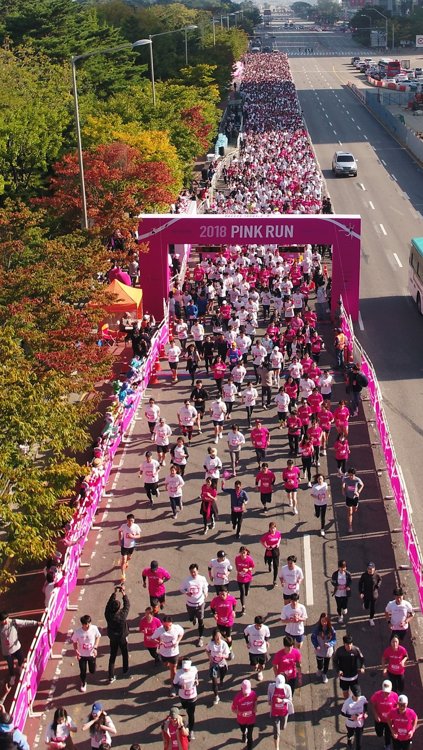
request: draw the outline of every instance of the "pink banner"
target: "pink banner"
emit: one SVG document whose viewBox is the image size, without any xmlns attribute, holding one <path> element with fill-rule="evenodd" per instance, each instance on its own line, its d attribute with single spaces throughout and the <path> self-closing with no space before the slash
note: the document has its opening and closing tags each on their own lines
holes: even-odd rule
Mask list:
<svg viewBox="0 0 423 750">
<path fill-rule="evenodd" d="M 66 537 L 67 548 L 63 563 L 64 583 L 54 591 L 29 650 L 11 708 L 15 726 L 23 731 L 28 713 L 37 693 L 39 685 L 67 607 L 70 595 L 77 583 L 80 562 L 84 546 L 113 465 L 113 458 L 120 444 L 122 436 L 131 424 L 150 378 L 153 366 L 159 355 L 160 349 L 168 341 L 168 325 L 165 321 L 153 339 L 150 351 L 141 373 L 142 380 L 120 422 L 117 436 L 107 448 L 107 457 L 103 474 L 90 482 L 86 495 L 71 521 Z"/>
</svg>

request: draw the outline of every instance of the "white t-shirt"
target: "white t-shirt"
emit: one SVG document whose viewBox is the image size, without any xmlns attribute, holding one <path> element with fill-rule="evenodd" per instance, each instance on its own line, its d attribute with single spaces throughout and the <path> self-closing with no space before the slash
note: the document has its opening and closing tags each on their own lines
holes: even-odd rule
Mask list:
<svg viewBox="0 0 423 750">
<path fill-rule="evenodd" d="M 231 430 L 228 434 L 228 445 L 230 450 L 235 451 L 240 450 L 245 443 L 245 438 L 243 434 L 239 430 L 235 431 Z"/>
<path fill-rule="evenodd" d="M 140 467 L 140 473 L 141 471 L 145 483 L 157 483 L 159 480 L 159 474 L 160 464 L 155 458 L 150 461 L 144 460 Z"/>
<path fill-rule="evenodd" d="M 179 409 L 178 414 L 180 422 L 183 426 L 193 426 L 195 420 L 197 416 L 197 410 L 191 405 L 184 405 Z"/>
<path fill-rule="evenodd" d="M 130 526 L 126 523 L 121 525 L 119 529 L 119 533 L 121 540 L 121 546 L 127 549 L 133 549 L 136 545 L 137 539 L 133 538 L 132 535 L 141 535 L 141 529 L 138 524 L 134 523 Z"/>
<path fill-rule="evenodd" d="M 205 331 L 203 325 L 199 324 L 195 324 L 191 329 L 192 336 L 194 341 L 201 341 L 204 339 Z"/>
<path fill-rule="evenodd" d="M 232 375 L 234 382 L 238 383 L 242 383 L 245 377 L 246 373 L 246 368 L 242 365 L 237 365 L 232 371 Z"/>
<path fill-rule="evenodd" d="M 299 593 L 300 584 L 304 577 L 302 569 L 295 564 L 292 570 L 287 565 L 283 565 L 280 569 L 279 574 L 279 578 L 283 580 L 282 587 L 283 585 L 283 593 L 285 596 L 289 596 L 294 593 Z"/>
<path fill-rule="evenodd" d="M 220 476 L 220 471 L 222 468 L 222 462 L 218 456 L 213 457 L 209 455 L 206 457 L 204 465 L 206 470 L 206 478 L 210 477 L 217 480 Z"/>
<path fill-rule="evenodd" d="M 189 606 L 201 606 L 204 602 L 208 594 L 208 580 L 203 576 L 199 574 L 195 577 L 189 576 L 183 580 L 180 590 L 181 592 L 186 594 L 186 604 Z"/>
<path fill-rule="evenodd" d="M 245 335 L 243 336 L 237 336 L 236 341 L 239 351 L 243 354 L 247 353 L 251 345 L 251 339 L 249 336 Z"/>
<path fill-rule="evenodd" d="M 210 574 L 214 585 L 227 585 L 229 582 L 229 573 L 232 569 L 232 566 L 229 560 L 225 557 L 223 560 L 219 560 L 216 558 L 212 559 L 209 565 L 210 570 Z"/>
<path fill-rule="evenodd" d="M 68 716 L 65 722 L 60 724 L 57 724 L 56 731 L 53 731 L 53 727 L 52 723 L 48 728 L 46 734 L 46 742 L 48 743 L 52 741 L 61 742 L 65 742 L 70 735 L 70 729 L 76 731 L 77 727 L 70 716 Z"/>
<path fill-rule="evenodd" d="M 281 365 L 283 361 L 283 356 L 280 350 L 273 350 L 270 356 L 270 360 L 272 367 L 276 368 L 280 368 Z"/>
<path fill-rule="evenodd" d="M 156 629 L 152 635 L 152 640 L 159 640 L 158 651 L 162 657 L 166 657 L 177 656 L 179 653 L 179 648 L 178 637 L 184 634 L 184 629 L 179 624 L 173 623 L 169 629 L 166 631 L 163 625 Z"/>
<path fill-rule="evenodd" d="M 346 715 L 345 722 L 346 726 L 352 728 L 363 727 L 365 719 L 365 704 L 368 702 L 366 696 L 360 696 L 355 699 L 351 696 L 344 701 L 341 712 Z M 351 718 L 355 715 L 355 719 Z"/>
<path fill-rule="evenodd" d="M 385 611 L 389 613 L 390 617 L 390 626 L 392 630 L 404 630 L 408 629 L 409 625 L 406 621 L 407 615 L 413 614 L 413 608 L 410 602 L 403 600 L 399 605 L 393 600 L 387 603 Z"/>
<path fill-rule="evenodd" d="M 189 338 L 188 337 L 188 327 L 186 323 L 182 322 L 175 325 L 175 332 L 177 336 L 180 340 Z"/>
<path fill-rule="evenodd" d="M 152 404 L 154 405 L 147 404 L 145 408 L 145 416 L 148 422 L 157 422 L 158 419 L 160 415 L 160 409 L 158 405 L 156 404 Z"/>
<path fill-rule="evenodd" d="M 280 412 L 287 412 L 289 407 L 290 399 L 289 395 L 285 392 L 280 393 L 276 394 L 275 399 L 274 399 L 277 406 L 277 410 Z"/>
<path fill-rule="evenodd" d="M 165 486 L 170 498 L 171 497 L 182 497 L 182 489 L 185 483 L 183 479 L 179 474 L 169 475 L 165 480 Z"/>
<path fill-rule="evenodd" d="M 253 364 L 260 366 L 264 360 L 267 355 L 267 351 L 265 347 L 261 345 L 256 345 L 252 347 Z"/>
<path fill-rule="evenodd" d="M 97 639 L 100 638 L 101 634 L 97 626 L 90 624 L 88 630 L 85 630 L 81 627 L 74 631 L 72 638 L 72 642 L 77 644 L 78 653 L 83 657 L 91 657 Z"/>
<path fill-rule="evenodd" d="M 335 595 L 335 597 L 345 597 L 346 595 L 347 583 L 347 578 L 346 573 L 343 573 L 338 570 L 338 581 L 336 590 Z"/>
<path fill-rule="evenodd" d="M 227 659 L 229 658 L 230 650 L 228 644 L 222 639 L 220 643 L 216 643 L 215 641 L 211 640 L 207 646 L 206 650 L 208 651 L 212 663 L 221 667 L 227 666 Z"/>
<path fill-rule="evenodd" d="M 270 630 L 266 625 L 262 624 L 258 630 L 254 624 L 245 627 L 244 634 L 248 639 L 248 649 L 251 654 L 265 654 L 267 651 L 267 641 L 270 637 Z"/>
<path fill-rule="evenodd" d="M 299 386 L 300 390 L 300 398 L 308 398 L 311 394 L 314 388 L 315 388 L 315 384 L 311 378 L 301 378 Z"/>
<path fill-rule="evenodd" d="M 179 362 L 179 358 L 181 353 L 181 349 L 177 346 L 175 345 L 168 348 L 167 353 L 168 361 L 171 363 L 175 363 Z"/>
<path fill-rule="evenodd" d="M 243 398 L 245 406 L 254 406 L 258 397 L 258 393 L 257 389 L 253 388 L 248 388 L 244 391 L 243 396 Z"/>
<path fill-rule="evenodd" d="M 289 604 L 285 605 L 282 610 L 281 617 L 282 620 L 290 620 L 285 627 L 285 632 L 290 635 L 295 636 L 304 634 L 304 621 L 295 619 L 296 617 L 300 617 L 306 620 L 308 616 L 305 606 L 297 603 L 295 609 Z"/>
<path fill-rule="evenodd" d="M 312 488 L 311 493 L 315 505 L 320 506 L 327 505 L 328 501 L 328 486 L 326 482 L 321 483 L 323 484 L 314 484 Z"/>
<path fill-rule="evenodd" d="M 211 415 L 213 421 L 224 421 L 225 416 L 227 412 L 227 407 L 223 401 L 214 401 L 211 405 Z"/>
<path fill-rule="evenodd" d="M 179 697 L 184 700 L 195 700 L 197 697 L 197 691 L 198 671 L 195 666 L 192 666 L 188 669 L 180 669 L 176 672 L 173 684 L 178 687 Z"/>
<path fill-rule="evenodd" d="M 173 463 L 179 465 L 179 466 L 186 465 L 187 461 L 184 447 L 185 446 L 176 444 L 173 449 L 173 458 L 172 456 Z"/>
<path fill-rule="evenodd" d="M 223 398 L 225 402 L 234 403 L 237 393 L 237 389 L 234 383 L 230 382 L 224 384 L 222 388 L 223 394 Z"/>
<path fill-rule="evenodd" d="M 169 445 L 170 437 L 172 435 L 172 431 L 169 425 L 157 423 L 154 428 L 153 432 L 154 438 L 155 443 L 159 446 Z"/>
</svg>

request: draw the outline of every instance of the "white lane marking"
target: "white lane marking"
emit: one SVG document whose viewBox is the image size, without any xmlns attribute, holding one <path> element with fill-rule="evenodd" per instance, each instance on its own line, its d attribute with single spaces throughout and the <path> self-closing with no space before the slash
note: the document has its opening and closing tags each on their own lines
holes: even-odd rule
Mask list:
<svg viewBox="0 0 423 750">
<path fill-rule="evenodd" d="M 337 133 L 337 132 L 334 130 L 333 132 L 336 137 Z"/>
<path fill-rule="evenodd" d="M 384 227 L 383 224 L 381 224 L 379 225 L 382 232 L 385 236 L 387 236 L 387 232 Z"/>
<path fill-rule="evenodd" d="M 395 181 L 397 182 L 398 181 L 395 175 L 393 173 L 391 176 L 394 180 Z"/>
<path fill-rule="evenodd" d="M 354 122 L 355 122 L 354 118 L 351 117 L 351 121 Z"/>
<path fill-rule="evenodd" d="M 400 268 L 403 268 L 403 265 L 398 256 L 397 253 L 393 253 L 393 255 L 397 263 Z"/>
<path fill-rule="evenodd" d="M 367 141 L 368 139 L 368 138 L 365 134 L 364 137 Z"/>
<path fill-rule="evenodd" d="M 366 191 L 366 189 L 364 185 L 362 184 L 364 183 L 359 183 L 359 185 L 363 191 Z"/>
<path fill-rule="evenodd" d="M 375 207 L 373 203 L 371 202 L 373 201 L 369 201 L 369 205 L 372 210 L 375 210 Z"/>
<path fill-rule="evenodd" d="M 386 163 L 382 158 L 381 160 L 382 164 L 386 167 Z"/>
<path fill-rule="evenodd" d="M 346 114 L 349 114 L 349 110 L 346 110 Z M 352 119 L 352 118 L 351 117 L 351 119 Z"/>
<path fill-rule="evenodd" d="M 310 535 L 304 535 L 303 539 L 304 543 L 304 556 L 305 578 L 306 606 L 314 606 L 313 585 L 312 569 L 311 550 Z"/>
<path fill-rule="evenodd" d="M 358 321 L 359 327 L 361 331 L 364 331 L 364 324 L 362 318 L 361 313 L 359 310 L 358 317 Z"/>
<path fill-rule="evenodd" d="M 340 140 L 338 140 L 339 145 L 343 146 L 342 145 L 342 141 Z"/>
<path fill-rule="evenodd" d="M 360 126 L 358 126 L 357 124 L 357 128 L 360 132 L 361 130 Z"/>
<path fill-rule="evenodd" d="M 331 126 L 333 126 L 331 121 L 330 121 L 327 123 Z"/>
</svg>

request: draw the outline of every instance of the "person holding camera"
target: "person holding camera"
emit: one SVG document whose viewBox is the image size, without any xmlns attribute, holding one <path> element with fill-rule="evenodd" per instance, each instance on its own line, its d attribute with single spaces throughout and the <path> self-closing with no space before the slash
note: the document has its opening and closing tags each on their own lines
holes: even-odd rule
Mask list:
<svg viewBox="0 0 423 750">
<path fill-rule="evenodd" d="M 114 672 L 114 667 L 117 654 L 120 648 L 122 656 L 122 666 L 124 675 L 128 673 L 128 647 L 127 643 L 128 629 L 127 619 L 130 607 L 130 603 L 123 584 L 116 586 L 107 603 L 104 614 L 107 624 L 107 633 L 110 643 L 110 651 L 108 671 L 109 683 L 113 683 L 116 679 Z M 118 600 L 118 595 L 122 595 L 122 601 Z"/>
</svg>

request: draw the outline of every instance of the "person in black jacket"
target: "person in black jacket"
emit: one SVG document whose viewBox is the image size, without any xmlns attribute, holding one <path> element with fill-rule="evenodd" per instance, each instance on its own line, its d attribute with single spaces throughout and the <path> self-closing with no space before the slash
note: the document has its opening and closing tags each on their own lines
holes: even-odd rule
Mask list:
<svg viewBox="0 0 423 750">
<path fill-rule="evenodd" d="M 127 619 L 130 607 L 130 603 L 125 591 L 124 586 L 120 585 L 115 587 L 114 591 L 107 602 L 104 615 L 107 623 L 107 633 L 110 643 L 110 652 L 108 672 L 109 679 L 109 683 L 115 682 L 116 678 L 114 674 L 114 667 L 117 654 L 120 648 L 122 659 L 123 674 L 127 674 L 129 669 L 128 660 L 128 649 L 127 642 L 128 628 Z M 119 601 L 118 594 L 122 594 L 122 602 Z"/>
<path fill-rule="evenodd" d="M 349 635 L 343 636 L 343 645 L 336 650 L 334 657 L 334 666 L 340 679 L 340 687 L 343 693 L 344 700 L 348 698 L 350 689 L 354 685 L 358 684 L 359 673 L 364 673 L 365 669 L 364 657 L 360 649 L 353 645 L 353 638 Z"/>
<path fill-rule="evenodd" d="M 353 417 L 358 415 L 362 389 L 368 386 L 368 379 L 361 371 L 359 364 L 354 364 L 348 375 L 347 391 L 351 396 L 351 414 Z"/>
<path fill-rule="evenodd" d="M 380 575 L 376 571 L 374 562 L 368 562 L 367 569 L 361 576 L 359 582 L 359 588 L 360 598 L 362 599 L 364 609 L 369 610 L 369 622 L 370 626 L 375 626 L 374 618 L 376 602 L 377 600 L 382 580 Z"/>
</svg>

